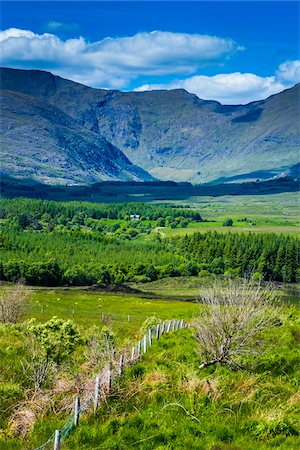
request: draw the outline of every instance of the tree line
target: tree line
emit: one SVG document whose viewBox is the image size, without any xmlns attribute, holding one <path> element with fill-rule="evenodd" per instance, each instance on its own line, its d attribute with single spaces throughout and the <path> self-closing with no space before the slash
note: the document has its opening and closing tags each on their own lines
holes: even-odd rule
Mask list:
<svg viewBox="0 0 300 450">
<path fill-rule="evenodd" d="M 128 219 L 131 214 L 138 214 L 142 220 L 154 220 L 170 217 L 173 219 L 180 217 L 197 221 L 203 220 L 198 212 L 186 206 L 184 207 L 176 205 L 157 205 L 137 202 L 135 203 L 114 203 L 110 204 L 104 203 L 78 202 L 80 201 L 64 202 L 23 198 L 18 198 L 14 199 L 0 199 L 0 217 L 7 218 L 13 216 L 25 221 L 40 220 L 46 215 L 46 220 L 49 216 L 53 220 L 57 221 L 61 218 L 68 220 L 73 220 L 75 215 L 82 218 L 101 219 Z"/>
<path fill-rule="evenodd" d="M 232 277 L 239 277 L 251 272 L 256 279 L 290 282 L 299 281 L 298 256 L 299 241 L 296 237 L 271 234 L 218 233 L 214 232 L 202 233 L 167 240 L 156 237 L 150 240 L 132 241 L 128 242 L 112 238 L 102 238 L 94 234 L 88 234 L 80 232 L 68 234 L 51 233 L 37 234 L 31 231 L 24 231 L 15 233 L 11 229 L 2 234 L 0 271 L 1 279 L 12 282 L 22 281 L 32 285 L 84 285 L 152 281 L 165 277 L 184 276 L 201 276 L 220 275 Z"/>
<path fill-rule="evenodd" d="M 226 234 L 214 232 L 204 233 L 206 234 L 197 233 L 176 240 L 179 248 L 185 256 L 191 258 L 191 260 L 200 262 L 203 269 L 215 274 L 219 274 L 236 275 L 241 276 L 248 272 L 254 273 L 256 278 L 275 281 L 294 282 L 298 281 L 300 276 L 299 265 L 299 239 L 295 236 L 271 233 L 260 234 L 252 233 L 230 233 Z"/>
</svg>

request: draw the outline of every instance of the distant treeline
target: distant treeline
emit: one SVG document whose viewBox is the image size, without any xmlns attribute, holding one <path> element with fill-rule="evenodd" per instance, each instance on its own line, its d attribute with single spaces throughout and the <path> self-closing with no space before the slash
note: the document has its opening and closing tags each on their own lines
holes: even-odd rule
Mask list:
<svg viewBox="0 0 300 450">
<path fill-rule="evenodd" d="M 198 233 L 188 236 L 163 239 L 156 233 L 150 233 L 152 225 L 150 220 L 156 220 L 155 224 L 172 226 L 184 220 L 201 220 L 200 214 L 191 209 L 175 208 L 163 205 L 133 204 L 98 204 L 74 202 L 69 203 L 49 201 L 18 199 L 18 200 L 1 200 L 0 275 L 3 280 L 14 282 L 20 280 L 33 285 L 82 285 L 151 281 L 164 277 L 197 275 L 204 276 L 216 275 L 233 276 L 242 276 L 246 273 L 251 273 L 257 279 L 290 282 L 299 281 L 299 241 L 297 237 L 280 234 L 234 233 Z M 140 214 L 143 220 L 130 222 L 127 214 Z"/>
<path fill-rule="evenodd" d="M 46 200 L 36 200 L 24 198 L 16 199 L 0 199 L 0 217 L 4 218 L 10 216 L 26 218 L 28 221 L 41 220 L 45 214 L 55 220 L 60 220 L 63 218 L 70 220 L 76 216 L 80 216 L 86 218 L 99 219 L 103 218 L 114 219 L 122 219 L 126 218 L 131 214 L 139 214 L 142 220 L 156 220 L 160 218 L 172 217 L 173 218 L 180 217 L 189 218 L 195 221 L 202 221 L 200 214 L 196 211 L 187 207 L 168 205 L 155 205 L 151 204 L 134 202 L 128 203 L 94 203 L 74 201 L 72 202 L 61 202 Z"/>
<path fill-rule="evenodd" d="M 250 272 L 255 274 L 259 278 L 276 281 L 295 282 L 300 275 L 299 264 L 299 239 L 293 236 L 280 234 L 268 233 L 264 234 L 252 233 L 232 233 L 224 234 L 213 232 L 203 234 L 197 233 L 177 240 L 177 245 L 184 255 L 194 261 L 201 262 L 201 267 L 215 274 L 231 274 L 242 275 Z"/>
</svg>

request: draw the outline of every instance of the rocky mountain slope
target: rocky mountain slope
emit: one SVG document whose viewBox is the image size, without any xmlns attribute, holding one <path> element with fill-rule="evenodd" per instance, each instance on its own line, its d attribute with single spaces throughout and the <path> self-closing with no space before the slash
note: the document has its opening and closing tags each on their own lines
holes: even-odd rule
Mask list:
<svg viewBox="0 0 300 450">
<path fill-rule="evenodd" d="M 67 185 L 90 183 L 106 180 L 135 180 L 139 181 L 152 180 L 152 176 L 142 169 L 133 165 L 122 152 L 103 137 L 88 130 L 80 125 L 73 119 L 59 109 L 37 98 L 10 91 L 2 90 L 0 98 L 1 108 L 0 132 L 1 136 L 1 172 L 10 176 L 30 178 L 52 184 L 69 184 Z"/>
<path fill-rule="evenodd" d="M 140 171 L 134 175 L 131 170 L 126 174 L 121 155 L 122 151 L 131 162 L 160 179 L 168 179 L 180 181 L 205 182 L 215 180 L 249 180 L 259 178 L 258 174 L 263 174 L 261 178 L 269 178 L 284 171 L 299 161 L 300 138 L 299 133 L 299 93 L 300 85 L 264 100 L 240 106 L 226 106 L 214 101 L 205 101 L 183 90 L 140 92 L 124 92 L 94 89 L 72 82 L 42 71 L 28 71 L 9 69 L 1 69 L 1 84 L 3 89 L 26 95 L 40 100 L 50 110 L 54 107 L 71 120 L 73 128 L 79 127 L 81 131 L 76 134 L 92 142 L 112 143 L 116 152 L 120 148 L 118 155 L 122 164 L 112 170 L 113 176 L 122 179 L 135 176 L 146 179 L 148 173 Z M 7 141 L 6 147 L 10 152 L 11 146 Z M 85 153 L 82 145 L 81 156 Z M 91 160 L 90 172 L 94 161 Z M 72 137 L 76 132 L 72 128 Z M 114 154 L 111 163 L 116 159 Z"/>
</svg>

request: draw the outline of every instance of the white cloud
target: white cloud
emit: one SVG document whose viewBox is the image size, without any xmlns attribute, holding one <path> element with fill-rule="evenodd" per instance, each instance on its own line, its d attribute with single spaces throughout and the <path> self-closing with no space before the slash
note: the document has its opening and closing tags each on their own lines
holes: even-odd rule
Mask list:
<svg viewBox="0 0 300 450">
<path fill-rule="evenodd" d="M 116 87 L 126 87 L 129 81 L 141 75 L 154 75 L 159 76 L 176 74 L 187 75 L 195 73 L 201 67 L 208 64 L 220 64 L 236 52 L 244 49 L 233 41 L 213 36 L 155 31 L 148 33 L 139 33 L 131 37 L 107 38 L 97 42 L 91 43 L 82 38 L 63 40 L 51 33 L 37 34 L 30 31 L 11 28 L 0 33 L 1 49 L 1 64 L 21 68 L 42 68 L 63 76 L 70 77 L 74 80 L 95 86 Z M 52 29 L 63 24 L 53 22 Z"/>
<path fill-rule="evenodd" d="M 174 80 L 167 84 L 158 84 L 144 85 L 137 88 L 136 91 L 142 91 L 162 89 L 174 89 L 181 88 L 195 94 L 201 99 L 218 101 L 223 104 L 245 104 L 252 101 L 264 99 L 271 95 L 278 93 L 300 81 L 300 61 L 289 61 L 280 65 L 275 76 L 261 77 L 251 73 L 239 73 L 221 74 L 213 76 L 195 76 L 185 79 Z"/>
<path fill-rule="evenodd" d="M 287 61 L 280 65 L 276 73 L 277 78 L 282 81 L 285 82 L 297 83 L 300 82 L 300 60 L 297 60 L 293 61 Z"/>
<path fill-rule="evenodd" d="M 12 28 L 0 32 L 1 57 L 0 55 L 0 65 L 18 68 L 34 68 L 48 70 L 56 74 L 90 86 L 121 89 L 126 88 L 131 81 L 141 76 L 179 76 L 183 77 L 164 84 L 141 85 L 137 90 L 169 89 L 182 88 L 204 99 L 217 100 L 224 104 L 235 104 L 244 103 L 265 98 L 295 84 L 300 80 L 300 61 L 287 61 L 280 65 L 273 76 L 261 77 L 252 73 L 233 73 L 211 76 L 195 75 L 201 68 L 210 64 L 222 65 L 231 55 L 244 49 L 232 40 L 212 36 L 158 31 L 139 33 L 131 37 L 108 38 L 92 43 L 81 37 L 64 40 L 52 33 L 36 34 L 29 30 Z M 60 32 L 66 27 L 75 25 L 52 21 L 46 24 L 48 30 Z"/>
</svg>

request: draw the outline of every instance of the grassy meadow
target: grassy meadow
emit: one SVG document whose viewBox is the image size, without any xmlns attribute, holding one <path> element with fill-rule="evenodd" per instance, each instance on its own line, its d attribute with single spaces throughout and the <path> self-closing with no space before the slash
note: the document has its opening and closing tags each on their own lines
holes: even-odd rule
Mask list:
<svg viewBox="0 0 300 450">
<path fill-rule="evenodd" d="M 201 360 L 193 329 L 181 330 L 162 337 L 135 366 L 125 370 L 124 377 L 114 383 L 112 396 L 96 413 L 82 417 L 81 426 L 64 442 L 62 449 L 94 448 L 121 449 L 125 448 L 160 449 L 198 448 L 203 449 L 248 449 L 263 448 L 296 449 L 300 442 L 296 419 L 298 411 L 298 387 L 297 374 L 299 367 L 299 315 L 294 306 L 283 306 L 278 327 L 269 333 L 270 349 L 267 354 L 248 363 L 242 371 L 233 371 L 220 366 L 199 370 Z M 31 295 L 27 305 L 25 318 L 36 317 L 38 321 L 45 322 L 54 315 L 65 320 L 70 319 L 77 324 L 83 335 L 87 335 L 94 325 L 111 327 L 115 335 L 117 347 L 126 347 L 137 340 L 144 320 L 153 315 L 160 319 L 181 318 L 190 322 L 201 310 L 201 305 L 195 302 L 210 281 L 192 277 L 160 280 L 144 284 L 131 284 L 122 292 L 111 292 L 107 289 L 49 288 L 31 288 Z M 87 371 L 84 361 L 84 346 L 80 346 L 65 367 L 61 367 L 56 386 L 46 388 L 32 399 L 31 389 L 20 364 L 25 351 L 22 325 L 12 326 L 2 326 L 0 336 L 1 360 L 1 418 L 0 448 L 6 450 L 14 448 L 32 449 L 48 439 L 54 430 L 64 424 L 71 411 L 78 377 L 92 377 L 94 372 Z M 277 287 L 277 296 L 287 305 L 296 301 L 298 295 L 297 286 L 283 285 Z M 11 430 L 28 426 L 26 420 L 31 423 L 25 438 L 15 437 Z M 26 405 L 27 417 L 12 415 L 16 406 L 22 409 L 22 405 Z M 7 289 L 7 285 L 2 285 L 1 289 Z"/>
<path fill-rule="evenodd" d="M 192 223 L 188 225 L 186 229 L 155 228 L 157 232 L 168 237 L 170 236 L 190 234 L 196 232 L 218 231 L 219 232 L 250 232 L 266 233 L 270 232 L 279 233 L 290 233 L 297 234 L 299 231 L 299 222 L 300 218 L 299 209 L 299 192 L 292 192 L 290 193 L 280 193 L 269 195 L 254 195 L 250 196 L 236 195 L 227 195 L 216 197 L 209 196 L 193 197 L 186 201 L 179 203 L 184 206 L 189 205 L 199 211 L 202 217 L 209 222 Z M 233 227 L 223 227 L 224 221 L 229 218 L 233 220 Z"/>
</svg>

